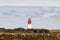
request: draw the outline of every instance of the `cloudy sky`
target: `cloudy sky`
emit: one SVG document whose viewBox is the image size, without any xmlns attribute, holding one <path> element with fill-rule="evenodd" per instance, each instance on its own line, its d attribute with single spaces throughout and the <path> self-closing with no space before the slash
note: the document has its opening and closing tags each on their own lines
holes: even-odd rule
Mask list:
<svg viewBox="0 0 60 40">
<path fill-rule="evenodd" d="M 41 0 L 43 1 L 39 0 L 0 0 L 0 27 L 3 28 L 12 28 L 10 29 L 15 28 L 22 27 L 23 28 L 27 28 L 27 21 L 29 17 L 32 19 L 32 27 L 35 28 L 40 28 L 53 29 L 60 29 L 60 2 L 59 4 L 60 0 Z"/>
</svg>

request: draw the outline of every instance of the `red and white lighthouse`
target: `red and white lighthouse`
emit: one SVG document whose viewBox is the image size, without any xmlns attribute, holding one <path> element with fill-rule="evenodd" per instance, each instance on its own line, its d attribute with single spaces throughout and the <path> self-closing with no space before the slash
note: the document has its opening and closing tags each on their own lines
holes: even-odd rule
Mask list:
<svg viewBox="0 0 60 40">
<path fill-rule="evenodd" d="M 32 25 L 31 27 L 32 23 L 31 18 L 29 18 L 28 21 L 28 29 L 32 29 Z"/>
</svg>

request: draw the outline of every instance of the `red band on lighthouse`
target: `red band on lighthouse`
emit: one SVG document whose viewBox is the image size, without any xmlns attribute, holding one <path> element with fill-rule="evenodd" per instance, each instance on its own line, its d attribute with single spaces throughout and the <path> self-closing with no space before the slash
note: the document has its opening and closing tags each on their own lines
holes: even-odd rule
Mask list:
<svg viewBox="0 0 60 40">
<path fill-rule="evenodd" d="M 28 22 L 28 24 L 31 24 L 31 19 L 29 17 Z"/>
<path fill-rule="evenodd" d="M 28 24 L 31 24 L 31 21 L 28 21 Z"/>
</svg>

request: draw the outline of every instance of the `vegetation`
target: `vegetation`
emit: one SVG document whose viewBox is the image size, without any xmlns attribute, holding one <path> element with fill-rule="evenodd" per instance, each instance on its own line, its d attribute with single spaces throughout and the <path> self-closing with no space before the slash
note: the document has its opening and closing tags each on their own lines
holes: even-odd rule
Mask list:
<svg viewBox="0 0 60 40">
<path fill-rule="evenodd" d="M 51 35 L 45 35 L 47 34 L 44 35 L 39 34 L 35 35 L 37 34 L 30 35 L 32 34 L 27 34 L 23 35 L 22 33 L 22 35 L 20 34 L 14 35 L 10 34 L 6 35 L 8 34 L 4 34 L 0 35 L 0 40 L 60 40 L 60 36 L 58 34 L 58 38 L 57 35 L 53 35 L 49 34 Z"/>
<path fill-rule="evenodd" d="M 11 33 L 17 33 L 21 32 L 26 33 L 49 33 L 49 30 L 47 29 L 28 29 L 20 28 L 12 29 L 8 29 L 0 28 L 0 32 Z"/>
<path fill-rule="evenodd" d="M 60 34 L 58 32 L 57 34 L 53 33 L 46 29 L 25 29 L 21 28 L 13 29 L 6 29 L 0 28 L 0 40 L 60 40 Z"/>
</svg>

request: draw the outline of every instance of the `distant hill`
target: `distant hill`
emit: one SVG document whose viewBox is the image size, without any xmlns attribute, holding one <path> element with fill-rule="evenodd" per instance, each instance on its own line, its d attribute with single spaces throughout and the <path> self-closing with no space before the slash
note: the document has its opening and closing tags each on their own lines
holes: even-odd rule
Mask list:
<svg viewBox="0 0 60 40">
<path fill-rule="evenodd" d="M 60 33 L 60 29 L 52 29 L 54 30 L 49 30 L 50 32 L 55 33 Z"/>
</svg>

